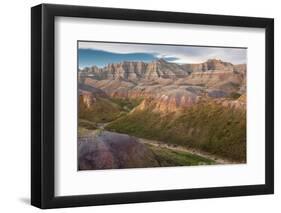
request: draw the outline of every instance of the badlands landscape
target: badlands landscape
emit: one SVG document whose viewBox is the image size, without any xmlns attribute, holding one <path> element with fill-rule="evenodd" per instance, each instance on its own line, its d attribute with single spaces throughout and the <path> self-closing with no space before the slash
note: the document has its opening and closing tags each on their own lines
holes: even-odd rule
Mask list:
<svg viewBox="0 0 281 213">
<path fill-rule="evenodd" d="M 78 70 L 79 117 L 78 122 L 78 170 L 112 169 L 204 165 L 246 163 L 246 64 L 234 64 L 218 59 L 209 59 L 202 63 L 184 64 L 172 63 L 160 58 L 151 62 L 133 61 L 126 61 L 108 64 L 102 68 L 94 65 Z"/>
</svg>

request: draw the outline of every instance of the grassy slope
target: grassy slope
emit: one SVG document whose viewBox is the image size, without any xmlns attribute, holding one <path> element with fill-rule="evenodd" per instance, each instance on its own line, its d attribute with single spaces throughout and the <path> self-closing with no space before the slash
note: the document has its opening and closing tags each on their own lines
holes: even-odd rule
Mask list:
<svg viewBox="0 0 281 213">
<path fill-rule="evenodd" d="M 142 99 L 143 98 L 133 99 L 129 99 L 131 100 L 124 98 L 126 99 L 116 98 L 111 98 L 110 100 L 119 106 L 119 108 L 123 111 L 128 112 L 130 111 L 135 107 L 141 103 Z"/>
<path fill-rule="evenodd" d="M 244 111 L 240 111 L 229 108 L 223 107 L 217 104 L 211 103 L 201 103 L 203 104 L 198 104 L 178 114 L 167 114 L 163 116 L 159 114 L 151 112 L 151 110 L 141 111 L 135 111 L 135 112 L 119 118 L 108 125 L 107 128 L 110 130 L 133 135 L 140 137 L 151 139 L 165 141 L 163 142 L 171 143 L 198 148 L 217 155 L 238 161 L 246 161 L 246 114 Z"/>
<path fill-rule="evenodd" d="M 140 103 L 141 99 L 139 100 L 133 100 L 123 99 L 103 98 L 99 97 L 95 103 L 94 103 L 90 109 L 89 109 L 85 106 L 81 100 L 80 99 L 79 106 L 79 119 L 82 120 L 81 125 L 86 125 L 86 122 L 89 121 L 93 124 L 94 123 L 104 123 L 109 122 L 118 118 L 119 117 L 124 115 Z"/>
<path fill-rule="evenodd" d="M 149 149 L 154 153 L 155 157 L 160 165 L 163 166 L 183 166 L 202 165 L 206 165 L 215 164 L 215 162 L 211 160 L 201 157 L 197 155 L 190 154 L 185 152 L 173 151 L 166 148 L 162 148 L 149 145 L 148 144 Z"/>
<path fill-rule="evenodd" d="M 119 116 L 122 111 L 119 105 L 111 101 L 110 99 L 106 98 L 97 98 L 97 100 L 90 109 L 87 109 L 85 105 L 83 104 L 81 100 L 80 99 L 79 106 L 79 119 L 86 120 L 96 123 L 103 123 L 111 121 L 115 119 Z"/>
<path fill-rule="evenodd" d="M 80 104 L 79 111 L 78 135 L 82 136 L 86 134 L 90 131 L 98 128 L 97 123 L 102 123 L 111 121 L 121 116 L 125 116 L 129 111 L 139 104 L 141 100 L 111 99 L 99 98 L 96 103 L 94 103 L 91 109 L 87 109 L 83 104 Z M 163 148 L 152 146 L 147 145 L 150 150 L 154 153 L 155 157 L 161 166 L 180 166 L 199 165 L 203 165 L 214 164 L 215 162 L 211 160 L 195 155 L 182 152 L 178 152 Z"/>
<path fill-rule="evenodd" d="M 97 129 L 97 127 L 96 123 L 86 120 L 82 119 L 79 119 L 78 124 L 79 127 L 81 127 L 85 128 L 89 130 L 93 130 Z"/>
</svg>

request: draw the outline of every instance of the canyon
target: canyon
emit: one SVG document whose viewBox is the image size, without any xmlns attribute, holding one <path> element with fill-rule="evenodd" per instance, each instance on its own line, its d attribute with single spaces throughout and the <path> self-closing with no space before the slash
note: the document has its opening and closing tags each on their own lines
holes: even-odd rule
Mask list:
<svg viewBox="0 0 281 213">
<path fill-rule="evenodd" d="M 110 64 L 102 69 L 95 66 L 79 70 L 79 93 L 84 97 L 83 100 L 90 102 L 94 101 L 96 95 L 103 96 L 107 95 L 112 98 L 133 99 L 141 98 L 145 99 L 142 107 L 146 105 L 147 99 L 153 99 L 158 103 L 155 110 L 166 111 L 174 111 L 182 107 L 187 107 L 199 101 L 203 98 L 224 98 L 235 94 L 240 95 L 245 95 L 246 91 L 246 65 L 234 65 L 220 60 L 212 59 L 200 64 L 187 64 L 181 65 L 170 63 L 160 59 L 150 63 L 138 62 L 125 62 L 117 64 Z"/>
<path fill-rule="evenodd" d="M 126 158 L 133 162 L 137 162 L 135 167 L 149 167 L 144 156 L 147 155 L 151 166 L 160 165 L 174 166 L 180 164 L 177 160 L 171 162 L 161 155 L 161 163 L 159 159 L 160 153 L 171 156 L 171 150 L 165 150 L 153 147 L 147 147 L 147 143 L 140 145 L 138 138 L 161 141 L 168 145 L 165 147 L 176 146 L 182 146 L 188 148 L 193 148 L 214 155 L 218 158 L 225 158 L 232 162 L 246 163 L 246 81 L 247 69 L 246 64 L 234 64 L 217 59 L 210 59 L 202 63 L 194 64 L 179 64 L 168 62 L 163 59 L 159 59 L 148 63 L 137 61 L 126 61 L 114 64 L 109 64 L 103 67 L 92 66 L 78 70 L 79 114 L 79 140 L 93 134 L 90 132 L 100 130 L 103 134 L 110 135 L 109 143 L 104 141 L 97 146 L 94 139 L 107 136 L 92 137 L 92 143 L 87 145 L 79 143 L 80 150 L 94 150 L 90 148 L 81 148 L 81 146 L 95 146 L 95 154 L 99 146 L 112 147 L 112 144 L 117 143 L 122 153 L 128 155 Z M 106 158 L 111 166 L 106 165 L 105 168 L 123 168 L 134 167 L 134 164 L 126 163 L 112 164 L 112 162 L 120 162 L 120 153 L 116 155 L 116 150 L 107 148 L 107 152 L 111 153 Z M 96 161 L 92 164 L 98 167 L 88 165 L 85 160 L 81 159 L 81 169 L 103 169 Z M 207 159 L 201 159 L 197 164 L 215 164 Z M 140 147 L 141 151 L 136 156 L 133 146 Z M 118 138 L 113 142 L 112 136 Z M 120 138 L 128 142 L 120 142 Z M 129 147 L 122 150 L 122 146 Z M 153 159 L 153 152 L 157 159 Z M 114 157 L 119 156 L 115 161 Z"/>
</svg>

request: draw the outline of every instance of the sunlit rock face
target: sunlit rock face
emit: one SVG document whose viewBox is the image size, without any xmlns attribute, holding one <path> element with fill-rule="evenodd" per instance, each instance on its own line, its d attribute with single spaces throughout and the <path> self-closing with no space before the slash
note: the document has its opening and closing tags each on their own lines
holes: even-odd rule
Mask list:
<svg viewBox="0 0 281 213">
<path fill-rule="evenodd" d="M 82 81 L 86 77 L 90 77 L 99 80 L 121 80 L 132 81 L 147 80 L 170 79 L 176 79 L 188 77 L 192 73 L 209 73 L 221 71 L 218 73 L 233 73 L 233 72 L 245 74 L 246 70 L 246 64 L 234 65 L 230 63 L 215 59 L 210 59 L 203 63 L 195 64 L 181 64 L 172 63 L 168 62 L 163 59 L 159 59 L 151 62 L 152 63 L 146 63 L 139 61 L 125 61 L 121 63 L 111 64 L 101 68 L 94 66 L 90 68 L 85 68 L 79 71 L 80 76 Z"/>
<path fill-rule="evenodd" d="M 193 93 L 186 90 L 180 89 L 176 90 L 173 90 L 164 92 L 156 95 L 152 98 L 152 97 L 144 99 L 141 103 L 135 110 L 143 110 L 150 109 L 154 112 L 160 112 L 165 113 L 170 112 L 174 112 L 181 108 L 189 107 L 195 103 L 199 100 L 197 95 Z"/>
<path fill-rule="evenodd" d="M 106 96 L 111 98 L 132 99 L 142 99 L 141 105 L 136 108 L 144 110 L 145 107 L 153 105 L 155 112 L 173 112 L 181 108 L 185 108 L 191 106 L 200 100 L 205 97 L 216 99 L 226 99 L 230 94 L 235 93 L 242 95 L 246 95 L 246 64 L 235 65 L 216 59 L 210 59 L 203 63 L 195 64 L 182 64 L 182 65 L 166 62 L 163 58 L 149 63 L 130 61 L 114 64 L 109 64 L 103 68 L 99 68 L 95 66 L 88 68 L 79 71 L 79 81 L 83 86 L 86 93 L 82 93 L 83 101 L 88 107 L 95 101 L 96 93 L 100 96 Z M 237 100 L 236 106 L 242 101 Z M 93 93 L 91 97 L 88 93 Z M 224 105 L 227 105 L 225 101 Z"/>
<path fill-rule="evenodd" d="M 85 106 L 88 109 L 90 109 L 95 102 L 96 102 L 96 98 L 94 97 L 92 93 L 83 91 L 84 92 L 80 92 L 79 99 L 80 101 L 79 102 L 80 104 Z"/>
</svg>

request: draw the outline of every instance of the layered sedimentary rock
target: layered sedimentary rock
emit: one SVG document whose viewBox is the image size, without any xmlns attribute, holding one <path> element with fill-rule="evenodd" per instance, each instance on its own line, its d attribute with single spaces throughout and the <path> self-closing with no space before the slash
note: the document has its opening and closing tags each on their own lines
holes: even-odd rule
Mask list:
<svg viewBox="0 0 281 213">
<path fill-rule="evenodd" d="M 81 92 L 83 101 L 89 106 L 94 99 L 89 96 L 88 92 L 93 92 L 93 97 L 97 94 L 113 98 L 134 99 L 142 98 L 143 100 L 141 108 L 151 102 L 155 103 L 155 110 L 161 112 L 172 111 L 176 111 L 177 108 L 186 107 L 196 103 L 201 99 L 205 97 L 215 98 L 215 99 L 228 97 L 234 94 L 245 95 L 246 91 L 246 64 L 235 65 L 215 59 L 210 59 L 203 63 L 195 64 L 181 64 L 169 63 L 162 59 L 148 63 L 131 61 L 108 65 L 103 68 L 99 68 L 95 66 L 81 70 L 79 72 L 81 88 L 87 92 Z"/>
</svg>

